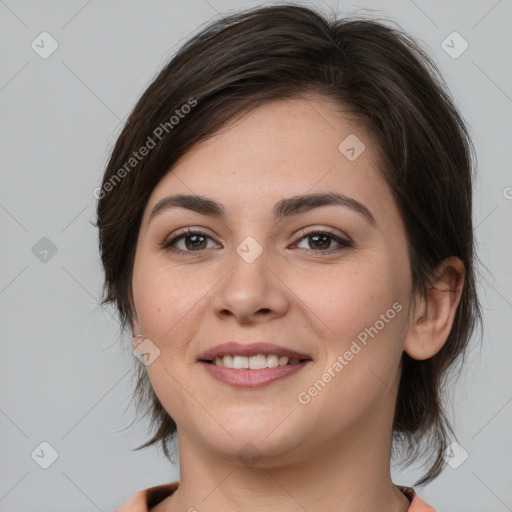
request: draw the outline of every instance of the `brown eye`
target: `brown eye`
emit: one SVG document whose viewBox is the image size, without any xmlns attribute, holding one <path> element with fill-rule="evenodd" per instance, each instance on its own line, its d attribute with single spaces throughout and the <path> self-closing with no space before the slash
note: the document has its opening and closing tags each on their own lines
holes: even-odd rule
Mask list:
<svg viewBox="0 0 512 512">
<path fill-rule="evenodd" d="M 301 248 L 302 250 L 318 252 L 327 252 L 322 249 L 329 249 L 332 241 L 334 240 L 341 248 L 352 247 L 352 245 L 349 241 L 342 238 L 338 236 L 333 233 L 326 231 L 313 231 L 303 235 L 299 240 L 299 242 L 303 240 L 308 239 L 312 241 L 308 245 L 309 247 L 305 249 Z"/>
<path fill-rule="evenodd" d="M 210 236 L 203 232 L 188 229 L 178 234 L 170 240 L 163 243 L 162 248 L 168 251 L 182 254 L 187 256 L 195 252 L 200 252 L 207 249 L 207 241 L 212 239 Z M 181 247 L 175 247 L 175 246 L 181 242 Z"/>
</svg>

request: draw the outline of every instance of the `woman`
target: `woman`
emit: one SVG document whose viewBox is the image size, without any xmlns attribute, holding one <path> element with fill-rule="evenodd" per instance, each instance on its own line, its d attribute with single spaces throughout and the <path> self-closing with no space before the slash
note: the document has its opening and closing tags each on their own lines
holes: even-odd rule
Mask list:
<svg viewBox="0 0 512 512">
<path fill-rule="evenodd" d="M 404 450 L 406 464 L 425 458 L 429 467 L 417 485 L 432 481 L 442 471 L 453 433 L 442 406 L 440 382 L 463 353 L 481 313 L 475 289 L 473 231 L 471 216 L 472 145 L 464 124 L 431 60 L 408 36 L 379 22 L 358 19 L 329 21 L 306 7 L 283 5 L 247 10 L 217 21 L 186 43 L 141 96 L 115 145 L 99 191 L 97 223 L 105 275 L 105 303 L 115 303 L 122 322 L 133 334 L 133 350 L 140 360 L 136 402 L 151 418 L 155 433 L 143 446 L 159 443 L 170 459 L 170 444 L 178 435 L 181 481 L 142 490 L 118 510 L 124 512 L 195 510 L 421 511 L 434 511 L 411 488 L 393 484 L 390 474 L 391 455 Z"/>
</svg>

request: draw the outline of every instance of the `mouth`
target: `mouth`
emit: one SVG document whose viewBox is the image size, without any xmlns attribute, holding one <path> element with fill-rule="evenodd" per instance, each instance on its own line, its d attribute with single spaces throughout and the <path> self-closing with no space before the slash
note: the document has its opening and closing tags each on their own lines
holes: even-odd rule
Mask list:
<svg viewBox="0 0 512 512">
<path fill-rule="evenodd" d="M 293 366 L 298 365 L 306 361 L 310 361 L 310 358 L 290 358 L 286 356 L 279 356 L 276 354 L 258 354 L 251 357 L 231 354 L 229 354 L 210 360 L 200 360 L 201 362 L 227 368 L 238 370 L 246 369 L 255 370 L 259 370 L 267 368 L 275 368 L 281 366 Z"/>
<path fill-rule="evenodd" d="M 221 382 L 237 388 L 253 388 L 263 386 L 282 378 L 293 375 L 314 362 L 310 355 L 305 354 L 273 344 L 263 342 L 247 344 L 248 343 L 229 342 L 214 347 L 201 354 L 198 361 L 212 377 Z"/>
<path fill-rule="evenodd" d="M 307 360 L 312 360 L 312 357 L 308 354 L 303 353 L 274 344 L 265 342 L 243 343 L 235 341 L 231 341 L 226 343 L 215 346 L 205 351 L 198 357 L 198 361 L 225 367 L 229 368 L 242 369 L 246 368 L 255 369 L 271 368 L 281 366 L 298 364 L 302 361 Z"/>
</svg>

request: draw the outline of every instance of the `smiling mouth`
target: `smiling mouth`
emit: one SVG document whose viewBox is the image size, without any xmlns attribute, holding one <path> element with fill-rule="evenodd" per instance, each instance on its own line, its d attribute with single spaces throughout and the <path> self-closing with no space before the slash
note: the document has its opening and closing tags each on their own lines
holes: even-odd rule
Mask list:
<svg viewBox="0 0 512 512">
<path fill-rule="evenodd" d="M 215 379 L 229 386 L 240 389 L 251 389 L 260 388 L 270 384 L 283 378 L 290 377 L 295 374 L 308 367 L 313 362 L 310 358 L 298 359 L 290 359 L 284 356 L 258 354 L 253 356 L 232 356 L 228 355 L 220 356 L 213 360 L 202 359 L 198 361 L 209 374 Z M 223 366 L 226 360 L 228 366 Z"/>
<path fill-rule="evenodd" d="M 222 367 L 233 369 L 241 369 L 259 370 L 269 368 L 275 368 L 279 366 L 293 366 L 312 359 L 307 358 L 301 359 L 291 359 L 285 356 L 278 356 L 274 354 L 264 355 L 266 354 L 257 354 L 259 355 L 250 356 L 226 355 L 222 357 L 216 357 L 215 360 L 202 360 L 202 362 Z"/>
</svg>

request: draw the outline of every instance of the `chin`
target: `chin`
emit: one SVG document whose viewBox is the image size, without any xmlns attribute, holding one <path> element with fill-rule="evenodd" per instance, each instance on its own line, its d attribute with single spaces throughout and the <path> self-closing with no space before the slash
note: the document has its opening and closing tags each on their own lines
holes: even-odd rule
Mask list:
<svg viewBox="0 0 512 512">
<path fill-rule="evenodd" d="M 257 430 L 254 426 L 250 429 L 239 428 L 235 425 L 230 425 L 229 432 L 231 436 L 225 432 L 218 438 L 212 436 L 210 430 L 206 435 L 205 441 L 215 453 L 217 457 L 230 464 L 235 464 L 249 467 L 256 466 L 260 468 L 269 468 L 291 463 L 302 458 L 306 439 L 303 438 L 302 428 L 295 434 L 280 427 L 276 428 L 281 420 L 272 422 L 272 427 Z"/>
</svg>

